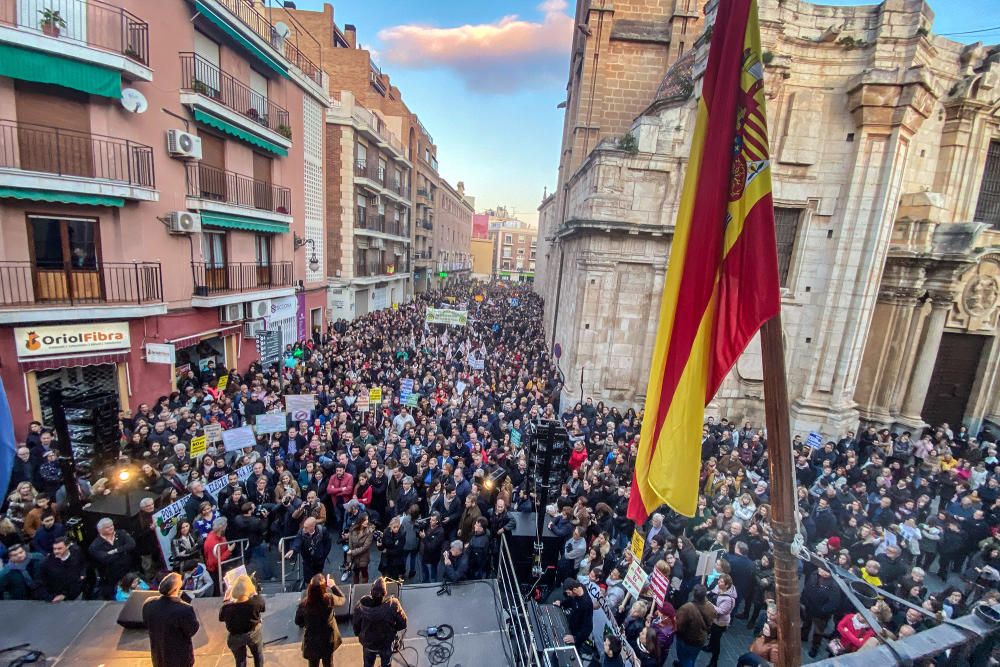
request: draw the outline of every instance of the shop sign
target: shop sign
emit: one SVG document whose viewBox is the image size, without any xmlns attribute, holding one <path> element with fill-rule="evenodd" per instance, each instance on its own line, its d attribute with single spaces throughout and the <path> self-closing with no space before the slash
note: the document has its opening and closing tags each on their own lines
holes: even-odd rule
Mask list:
<svg viewBox="0 0 1000 667">
<path fill-rule="evenodd" d="M 174 363 L 175 359 L 176 349 L 175 345 L 163 343 L 146 343 L 146 363 L 165 364 L 170 365 Z"/>
<path fill-rule="evenodd" d="M 66 324 L 36 327 L 15 327 L 15 341 L 18 358 L 25 358 L 81 352 L 89 353 L 108 350 L 119 350 L 131 348 L 128 322 L 111 322 L 109 323 Z"/>
<path fill-rule="evenodd" d="M 298 300 L 296 296 L 288 296 L 272 299 L 270 312 L 264 319 L 270 326 L 270 323 L 294 318 L 298 309 Z"/>
</svg>

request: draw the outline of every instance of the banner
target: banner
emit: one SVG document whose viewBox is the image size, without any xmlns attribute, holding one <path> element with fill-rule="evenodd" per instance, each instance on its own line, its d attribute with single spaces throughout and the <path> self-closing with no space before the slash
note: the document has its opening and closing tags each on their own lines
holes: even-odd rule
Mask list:
<svg viewBox="0 0 1000 667">
<path fill-rule="evenodd" d="M 252 427 L 248 426 L 222 431 L 222 439 L 224 446 L 225 452 L 237 451 L 244 448 L 256 446 L 256 439 Z"/>
<path fill-rule="evenodd" d="M 314 394 L 296 395 L 285 395 L 285 406 L 294 424 L 300 421 L 310 421 L 315 402 Z"/>
<path fill-rule="evenodd" d="M 583 584 L 594 603 L 592 639 L 595 645 L 603 647 L 605 633 L 606 631 L 622 640 L 622 646 L 621 657 L 626 664 L 635 667 L 640 667 L 640 661 L 631 646 L 625 638 L 623 631 L 615 619 L 615 611 L 611 606 L 598 584 L 588 580 Z"/>
<path fill-rule="evenodd" d="M 283 412 L 277 413 L 268 413 L 257 416 L 255 429 L 257 434 L 281 433 L 286 431 L 287 425 L 287 413 Z"/>
<path fill-rule="evenodd" d="M 156 528 L 157 539 L 165 562 L 170 564 L 171 552 L 171 541 L 175 535 L 177 522 L 186 517 L 184 510 L 184 506 L 191 494 L 187 494 L 169 505 L 154 513 L 152 519 Z M 217 495 L 228 483 L 228 476 L 223 476 L 205 485 L 205 490 L 217 500 Z M 252 474 L 253 464 L 240 468 L 235 471 L 240 481 L 244 481 Z"/>
<path fill-rule="evenodd" d="M 466 326 L 468 319 L 468 310 L 461 310 L 426 308 L 426 323 L 437 323 L 455 326 Z"/>
</svg>

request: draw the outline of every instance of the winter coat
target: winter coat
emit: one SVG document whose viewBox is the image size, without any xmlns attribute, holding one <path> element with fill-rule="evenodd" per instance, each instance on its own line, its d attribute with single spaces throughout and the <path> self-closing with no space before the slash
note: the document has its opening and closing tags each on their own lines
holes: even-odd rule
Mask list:
<svg viewBox="0 0 1000 667">
<path fill-rule="evenodd" d="M 375 651 L 387 650 L 391 646 L 397 632 L 405 629 L 407 625 L 407 617 L 398 600 L 392 596 L 378 601 L 370 595 L 365 595 L 355 607 L 352 618 L 353 629 L 363 647 Z"/>
<path fill-rule="evenodd" d="M 352 528 L 348 535 L 348 550 L 347 555 L 351 560 L 352 566 L 356 569 L 363 570 L 367 568 L 370 562 L 370 550 L 373 538 L 374 527 L 370 525 L 362 529 L 356 528 Z"/>
<path fill-rule="evenodd" d="M 297 626 L 304 628 L 304 632 L 301 646 L 303 658 L 307 660 L 319 660 L 330 657 L 342 642 L 337 622 L 334 616 L 334 608 L 345 603 L 345 597 L 335 584 L 329 589 L 329 594 L 323 605 L 316 608 L 311 608 L 302 603 L 296 609 L 294 621 Z"/>
</svg>

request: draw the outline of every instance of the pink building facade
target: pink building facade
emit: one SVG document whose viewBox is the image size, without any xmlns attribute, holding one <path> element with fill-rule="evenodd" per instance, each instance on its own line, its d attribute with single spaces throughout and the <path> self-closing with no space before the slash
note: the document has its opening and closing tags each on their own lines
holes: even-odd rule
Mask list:
<svg viewBox="0 0 1000 667">
<path fill-rule="evenodd" d="M 172 392 L 176 374 L 208 363 L 244 370 L 257 356 L 253 334 L 262 329 L 279 330 L 283 346 L 297 340 L 325 321 L 323 202 L 324 121 L 328 98 L 321 64 L 309 60 L 286 30 L 242 0 L 143 1 L 60 0 L 58 18 L 45 22 L 42 0 L 23 0 L 0 8 L 0 369 L 19 436 L 32 418 L 51 423 L 48 393 L 56 387 L 81 395 L 113 394 L 125 410 Z"/>
</svg>

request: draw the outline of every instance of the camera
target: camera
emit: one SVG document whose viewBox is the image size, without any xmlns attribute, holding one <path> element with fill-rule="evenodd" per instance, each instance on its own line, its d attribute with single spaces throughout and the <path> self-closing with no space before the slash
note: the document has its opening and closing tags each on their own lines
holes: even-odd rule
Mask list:
<svg viewBox="0 0 1000 667">
<path fill-rule="evenodd" d="M 373 540 L 377 543 L 381 543 L 383 538 L 384 533 L 380 530 L 377 530 L 373 532 Z"/>
<path fill-rule="evenodd" d="M 426 530 L 430 524 L 431 517 L 424 517 L 418 519 L 414 521 L 414 529 L 418 531 Z"/>
</svg>

